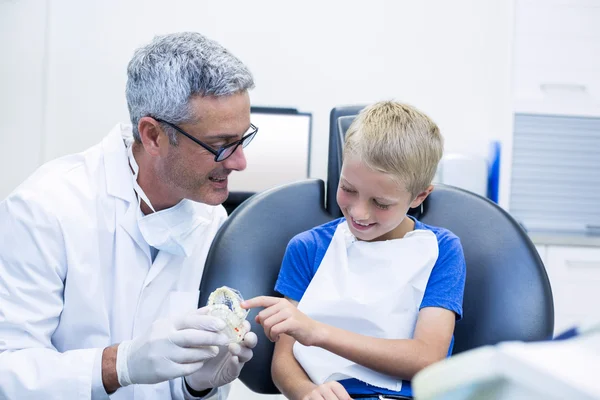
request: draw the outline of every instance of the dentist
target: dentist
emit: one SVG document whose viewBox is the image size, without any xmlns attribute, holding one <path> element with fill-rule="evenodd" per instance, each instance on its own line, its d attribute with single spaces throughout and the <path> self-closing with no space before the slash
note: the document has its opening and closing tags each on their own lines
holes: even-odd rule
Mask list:
<svg viewBox="0 0 600 400">
<path fill-rule="evenodd" d="M 224 322 L 197 308 L 200 281 L 209 246 L 227 214 L 221 204 L 228 197 L 227 178 L 231 172 L 246 169 L 243 148 L 251 142 L 258 130 L 250 121 L 250 102 L 248 92 L 254 85 L 252 75 L 243 63 L 218 44 L 195 32 L 161 36 L 136 51 L 128 66 L 126 94 L 132 125 L 117 125 L 100 143 L 81 153 L 60 158 L 42 166 L 0 204 L 0 399 L 188 399 L 226 396 L 226 390 L 218 390 L 238 377 L 244 363 L 251 359 L 257 336 L 249 331 L 241 344 L 230 344 L 223 331 Z"/>
</svg>

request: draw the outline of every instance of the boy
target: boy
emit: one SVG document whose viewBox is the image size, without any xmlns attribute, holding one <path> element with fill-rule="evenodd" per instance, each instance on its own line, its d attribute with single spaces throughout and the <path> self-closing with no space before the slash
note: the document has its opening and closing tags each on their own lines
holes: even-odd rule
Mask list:
<svg viewBox="0 0 600 400">
<path fill-rule="evenodd" d="M 273 380 L 282 393 L 290 399 L 305 400 L 404 398 L 411 396 L 410 379 L 423 368 L 452 354 L 454 322 L 461 318 L 466 268 L 460 240 L 446 229 L 426 225 L 406 215 L 408 209 L 420 206 L 433 189 L 431 183 L 443 151 L 443 140 L 435 123 L 415 108 L 395 102 L 380 102 L 364 109 L 357 117 L 346 134 L 343 165 L 336 199 L 344 217 L 297 235 L 289 242 L 275 289 L 286 298 L 258 297 L 242 303 L 243 308 L 266 307 L 256 317 L 270 339 L 276 342 L 272 366 Z"/>
</svg>

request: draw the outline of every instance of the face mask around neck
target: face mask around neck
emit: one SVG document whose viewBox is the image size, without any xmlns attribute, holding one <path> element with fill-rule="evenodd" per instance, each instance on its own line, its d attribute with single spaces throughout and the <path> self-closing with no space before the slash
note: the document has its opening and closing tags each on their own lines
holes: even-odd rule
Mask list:
<svg viewBox="0 0 600 400">
<path fill-rule="evenodd" d="M 139 171 L 139 167 L 133 155 L 132 146 L 128 146 L 128 152 L 129 162 L 133 171 L 133 187 L 138 199 L 138 207 L 140 207 L 142 199 L 154 213 L 144 215 L 141 211 L 141 207 L 138 211 L 138 226 L 141 233 L 147 243 L 160 251 L 164 251 L 176 256 L 189 256 L 195 244 L 192 233 L 200 226 L 208 222 L 208 219 L 198 215 L 192 201 L 187 199 L 183 199 L 176 205 L 164 210 L 156 211 L 149 200 L 147 196 L 137 182 Z"/>
</svg>

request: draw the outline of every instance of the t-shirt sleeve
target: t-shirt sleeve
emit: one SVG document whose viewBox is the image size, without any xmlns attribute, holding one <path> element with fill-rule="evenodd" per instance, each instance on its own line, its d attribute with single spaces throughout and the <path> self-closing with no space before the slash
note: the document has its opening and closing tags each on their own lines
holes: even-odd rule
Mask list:
<svg viewBox="0 0 600 400">
<path fill-rule="evenodd" d="M 314 258 L 315 249 L 314 245 L 310 239 L 310 232 L 304 232 L 294 237 L 289 243 L 287 247 L 277 281 L 276 280 L 275 290 L 283 295 L 299 302 L 308 287 L 314 274 L 312 269 Z"/>
<path fill-rule="evenodd" d="M 462 318 L 463 311 L 462 307 L 466 274 L 466 266 L 462 246 L 459 238 L 449 232 L 447 232 L 439 238 L 439 255 L 430 275 L 421 304 L 420 309 L 427 307 L 439 307 L 455 312 L 457 321 Z"/>
</svg>

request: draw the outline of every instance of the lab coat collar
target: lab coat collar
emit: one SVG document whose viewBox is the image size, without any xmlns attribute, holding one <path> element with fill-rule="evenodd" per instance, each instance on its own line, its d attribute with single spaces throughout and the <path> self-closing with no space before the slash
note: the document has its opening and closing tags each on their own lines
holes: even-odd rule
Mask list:
<svg viewBox="0 0 600 400">
<path fill-rule="evenodd" d="M 125 142 L 125 140 L 132 140 L 131 124 L 117 124 L 103 140 L 102 145 L 104 152 L 104 161 L 106 176 L 107 194 L 117 197 L 132 203 L 136 203 L 136 198 L 132 183 L 132 178 L 131 174 L 123 172 L 129 170 L 128 160 Z"/>
</svg>

